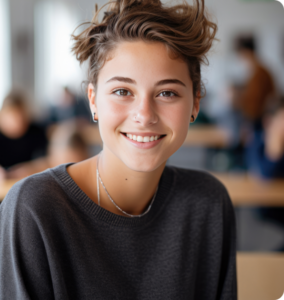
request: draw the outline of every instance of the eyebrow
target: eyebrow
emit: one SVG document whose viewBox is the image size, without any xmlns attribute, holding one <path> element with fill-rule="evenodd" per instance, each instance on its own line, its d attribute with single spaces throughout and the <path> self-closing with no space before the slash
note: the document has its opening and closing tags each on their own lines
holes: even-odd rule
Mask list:
<svg viewBox="0 0 284 300">
<path fill-rule="evenodd" d="M 118 76 L 114 77 L 113 77 L 106 82 L 107 83 L 114 81 L 118 81 L 132 84 L 136 84 L 136 81 L 130 78 L 125 77 L 121 77 Z"/>
<path fill-rule="evenodd" d="M 156 83 L 155 86 L 158 86 L 168 84 L 170 83 L 177 84 L 184 86 L 186 86 L 183 82 L 177 79 L 164 79 L 166 80 L 162 80 Z"/>
<path fill-rule="evenodd" d="M 130 78 L 124 77 L 116 76 L 114 77 L 113 77 L 106 82 L 107 83 L 114 81 L 118 81 L 133 84 L 137 84 L 136 81 Z M 166 79 L 159 81 L 154 85 L 157 86 L 173 83 L 174 84 L 178 84 L 184 86 L 186 86 L 183 82 L 177 79 Z"/>
</svg>

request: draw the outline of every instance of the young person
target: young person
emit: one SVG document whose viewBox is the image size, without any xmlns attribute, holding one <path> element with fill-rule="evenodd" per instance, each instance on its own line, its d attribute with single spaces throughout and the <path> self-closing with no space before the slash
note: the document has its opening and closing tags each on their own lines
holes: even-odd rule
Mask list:
<svg viewBox="0 0 284 300">
<path fill-rule="evenodd" d="M 244 86 L 239 90 L 234 103 L 235 107 L 240 111 L 245 122 L 250 124 L 255 130 L 259 130 L 261 127 L 261 120 L 265 112 L 275 96 L 275 85 L 271 73 L 262 63 L 257 54 L 257 46 L 255 38 L 252 34 L 247 36 L 239 36 L 235 41 L 235 49 L 238 55 L 247 66 L 251 74 Z"/>
<path fill-rule="evenodd" d="M 82 33 L 73 36 L 75 43 L 73 50 L 80 62 L 89 60 L 89 79 L 88 94 L 91 112 L 98 123 L 103 143 L 103 151 L 98 155 L 79 163 L 62 165 L 20 181 L 11 189 L 1 205 L 1 240 L 0 299 L 169 299 L 228 300 L 237 299 L 236 266 L 236 228 L 233 206 L 226 190 L 220 182 L 210 175 L 204 172 L 166 166 L 166 160 L 184 143 L 189 125 L 197 117 L 201 92 L 200 62 L 204 62 L 215 37 L 217 26 L 207 17 L 203 1 L 196 0 L 194 7 L 186 3 L 166 8 L 160 1 L 144 0 L 123 0 L 111 2 L 101 23 L 94 19 Z"/>
<path fill-rule="evenodd" d="M 35 158 L 41 157 L 46 154 L 48 142 L 44 129 L 34 123 L 30 116 L 27 101 L 25 97 L 21 91 L 12 90 L 5 98 L 2 106 L 0 110 L 0 172 L 8 169 L 16 164 L 29 161 Z"/>
<path fill-rule="evenodd" d="M 27 162 L 17 164 L 5 171 L 4 175 L 4 179 L 21 179 L 28 176 L 41 172 L 49 168 L 55 167 L 61 164 L 64 164 L 70 162 L 79 162 L 89 158 L 90 157 L 88 144 L 84 136 L 83 132 L 84 128 L 72 121 L 66 121 L 66 122 L 59 124 L 52 128 L 52 131 L 49 137 L 49 143 L 47 153 L 47 155 Z"/>
</svg>

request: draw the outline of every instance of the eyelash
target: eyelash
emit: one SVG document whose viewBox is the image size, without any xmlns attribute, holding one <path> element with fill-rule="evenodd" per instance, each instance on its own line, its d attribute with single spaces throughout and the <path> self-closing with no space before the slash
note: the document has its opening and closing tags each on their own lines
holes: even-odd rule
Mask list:
<svg viewBox="0 0 284 300">
<path fill-rule="evenodd" d="M 162 93 L 166 92 L 170 92 L 174 94 L 173 96 L 166 97 L 164 98 L 169 98 L 178 97 L 178 96 L 177 92 L 176 92 L 172 90 L 165 90 L 163 91 L 162 91 L 158 94 L 160 95 Z"/>
<path fill-rule="evenodd" d="M 121 91 L 126 91 L 130 93 L 131 92 L 126 89 L 116 89 L 118 90 L 114 90 L 112 93 L 120 97 L 123 97 L 123 95 L 120 95 L 116 94 L 116 92 Z M 128 95 L 127 94 L 127 96 L 128 96 Z"/>
<path fill-rule="evenodd" d="M 164 98 L 169 98 L 178 97 L 178 96 L 177 92 L 176 92 L 172 90 L 164 90 L 162 91 L 157 95 L 161 95 L 159 94 L 166 92 L 170 92 L 174 94 L 173 96 L 166 97 Z M 114 90 L 113 93 L 114 94 L 115 94 L 120 97 L 124 97 L 125 96 L 121 95 L 116 94 L 116 92 L 121 91 L 127 91 L 128 93 L 132 93 L 126 89 L 116 89 L 118 90 Z M 130 95 L 125 95 L 128 96 Z"/>
</svg>

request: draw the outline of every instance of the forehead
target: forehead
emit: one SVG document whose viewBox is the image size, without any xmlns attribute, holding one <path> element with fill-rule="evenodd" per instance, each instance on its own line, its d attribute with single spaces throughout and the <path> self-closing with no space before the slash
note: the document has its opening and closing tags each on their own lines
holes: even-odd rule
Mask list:
<svg viewBox="0 0 284 300">
<path fill-rule="evenodd" d="M 5 110 L 5 113 L 21 113 L 25 110 L 23 108 L 16 106 L 11 105 L 7 105 L 7 106 L 2 107 L 1 111 L 4 112 Z"/>
<path fill-rule="evenodd" d="M 167 78 L 174 78 L 179 79 L 189 85 L 191 84 L 187 63 L 183 60 L 179 58 L 174 58 L 163 43 L 155 42 L 134 41 L 132 42 L 120 42 L 114 50 L 110 53 L 109 58 L 105 63 L 99 74 L 98 81 L 99 84 L 113 76 L 121 76 L 130 77 L 141 82 L 145 82 L 153 80 L 158 81 Z"/>
</svg>

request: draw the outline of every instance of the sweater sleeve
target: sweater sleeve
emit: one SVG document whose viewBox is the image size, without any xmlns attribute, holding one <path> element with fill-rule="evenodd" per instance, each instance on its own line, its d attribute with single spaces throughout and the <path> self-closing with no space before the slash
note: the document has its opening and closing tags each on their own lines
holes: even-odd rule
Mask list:
<svg viewBox="0 0 284 300">
<path fill-rule="evenodd" d="M 23 300 L 34 299 L 54 299 L 53 293 L 52 282 L 49 269 L 48 259 L 46 254 L 44 242 L 41 233 L 41 229 L 37 223 L 37 215 L 31 208 L 31 200 L 33 192 L 32 187 L 24 180 L 14 185 L 3 201 L 0 207 L 0 299 L 19 299 Z"/>
<path fill-rule="evenodd" d="M 236 221 L 234 209 L 230 198 L 226 190 L 224 197 L 223 206 L 223 246 L 222 261 L 220 275 L 219 279 L 218 294 L 216 300 L 237 300 L 237 286 L 236 263 Z"/>
</svg>

